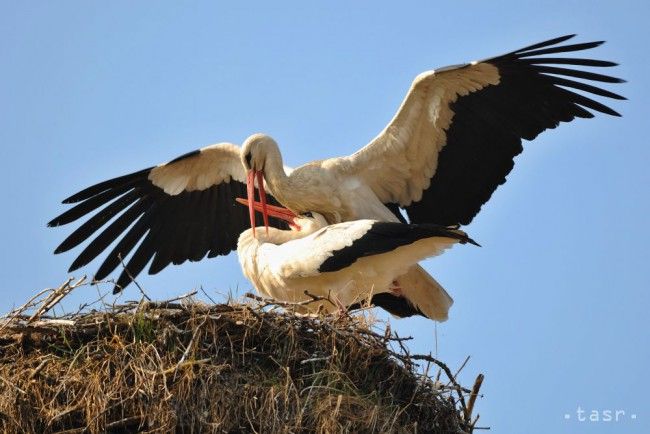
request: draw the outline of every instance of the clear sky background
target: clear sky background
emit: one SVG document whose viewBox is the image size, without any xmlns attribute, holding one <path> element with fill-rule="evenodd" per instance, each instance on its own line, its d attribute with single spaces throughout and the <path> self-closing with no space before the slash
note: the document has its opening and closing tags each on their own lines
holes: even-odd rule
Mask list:
<svg viewBox="0 0 650 434">
<path fill-rule="evenodd" d="M 650 306 L 648 252 L 650 156 L 647 134 L 650 91 L 648 2 L 553 1 L 549 2 L 386 2 L 374 1 L 284 2 L 16 2 L 0 1 L 0 184 L 2 188 L 0 311 L 5 312 L 39 289 L 60 284 L 76 252 L 55 256 L 51 252 L 72 228 L 48 229 L 44 224 L 65 209 L 59 201 L 89 184 L 156 164 L 196 148 L 222 141 L 242 142 L 251 132 L 266 132 L 278 140 L 288 165 L 295 166 L 314 159 L 349 154 L 368 142 L 390 120 L 414 77 L 423 70 L 495 55 L 567 33 L 578 33 L 580 41 L 605 39 L 609 43 L 585 55 L 621 62 L 621 66 L 608 71 L 630 82 L 609 88 L 631 99 L 611 104 L 624 118 L 599 117 L 564 125 L 527 144 L 511 175 L 467 230 L 483 247 L 459 246 L 424 265 L 442 282 L 455 299 L 449 321 L 438 325 L 438 357 L 457 368 L 468 354 L 472 357 L 461 378 L 469 385 L 480 371 L 486 375 L 479 411 L 482 424 L 499 433 L 650 433 L 648 311 Z M 201 286 L 211 294 L 250 290 L 234 255 L 166 269 L 160 275 L 138 279 L 151 295 L 164 298 Z M 400 334 L 415 336 L 411 348 L 416 352 L 435 351 L 434 323 L 423 319 L 390 320 Z M 578 406 L 589 416 L 592 410 L 626 411 L 619 422 L 577 422 Z M 73 303 L 95 299 L 95 291 L 87 287 L 74 294 Z M 96 261 L 76 275 L 94 273 Z M 138 298 L 137 289 L 129 287 L 126 297 Z"/>
</svg>

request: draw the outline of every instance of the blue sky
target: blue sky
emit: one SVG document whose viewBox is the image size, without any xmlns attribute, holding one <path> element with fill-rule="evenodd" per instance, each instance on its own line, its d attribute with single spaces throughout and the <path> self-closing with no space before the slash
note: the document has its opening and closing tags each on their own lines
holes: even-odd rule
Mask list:
<svg viewBox="0 0 650 434">
<path fill-rule="evenodd" d="M 263 131 L 278 139 L 288 165 L 295 166 L 314 159 L 351 153 L 369 141 L 390 119 L 414 77 L 423 70 L 494 55 L 567 33 L 578 33 L 581 41 L 605 39 L 609 42 L 588 55 L 622 63 L 612 72 L 630 81 L 613 89 L 631 100 L 613 105 L 625 117 L 577 121 L 541 135 L 517 159 L 514 171 L 467 230 L 483 247 L 459 246 L 424 265 L 442 282 L 455 299 L 449 322 L 438 325 L 438 356 L 455 368 L 469 355 L 473 356 L 461 378 L 469 384 L 478 372 L 485 373 L 484 397 L 478 404 L 482 425 L 492 426 L 493 432 L 564 433 L 650 433 L 647 367 L 650 363 L 648 315 L 650 273 L 647 261 L 650 170 L 647 131 L 649 12 L 645 2 L 546 2 L 339 2 L 148 2 L 0 2 L 0 146 L 3 205 L 0 228 L 3 243 L 0 310 L 4 312 L 39 289 L 62 283 L 74 253 L 54 256 L 51 251 L 71 231 L 67 228 L 47 229 L 44 224 L 64 209 L 59 200 L 89 184 L 162 162 L 193 149 L 222 140 L 240 143 L 251 133 Z M 150 294 L 163 298 L 201 286 L 211 294 L 250 289 L 233 256 L 168 268 L 158 275 L 138 279 Z M 399 333 L 416 337 L 410 348 L 418 352 L 435 351 L 434 324 L 423 319 L 390 320 Z M 577 422 L 577 407 L 586 411 L 625 410 L 619 422 Z M 73 295 L 74 304 L 94 298 L 95 292 L 88 287 Z M 98 263 L 80 271 L 93 275 Z M 130 288 L 126 297 L 137 298 L 137 290 Z"/>
</svg>

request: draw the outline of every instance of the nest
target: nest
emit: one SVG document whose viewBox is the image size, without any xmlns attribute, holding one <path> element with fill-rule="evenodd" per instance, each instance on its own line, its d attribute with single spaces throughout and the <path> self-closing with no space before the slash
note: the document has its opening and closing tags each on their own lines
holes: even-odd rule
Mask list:
<svg viewBox="0 0 650 434">
<path fill-rule="evenodd" d="M 461 387 L 447 366 L 430 356 L 409 354 L 404 341 L 387 327 L 383 331 L 366 315 L 300 316 L 287 307 L 259 299 L 244 303 L 204 304 L 188 296 L 160 302 L 142 300 L 64 315 L 47 315 L 51 308 L 73 289 L 85 282 L 67 282 L 62 287 L 43 292 L 0 322 L 0 431 L 49 433 L 152 432 L 412 432 L 445 433 L 472 432 L 477 418 L 471 416 L 482 375 L 470 391 Z M 430 366 L 437 372 L 437 378 L 427 375 Z"/>
</svg>

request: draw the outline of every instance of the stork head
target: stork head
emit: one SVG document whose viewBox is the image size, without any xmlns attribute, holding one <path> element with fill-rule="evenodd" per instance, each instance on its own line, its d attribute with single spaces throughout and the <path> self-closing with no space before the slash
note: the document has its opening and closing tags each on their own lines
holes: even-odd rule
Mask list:
<svg viewBox="0 0 650 434">
<path fill-rule="evenodd" d="M 264 171 L 268 159 L 271 154 L 279 154 L 279 150 L 276 142 L 268 135 L 258 133 L 252 135 L 246 139 L 243 145 L 241 153 L 241 160 L 247 172 L 247 196 L 249 207 L 249 219 L 255 237 L 255 220 L 253 203 L 255 202 L 255 182 L 257 182 L 265 227 L 268 235 L 269 218 L 264 181 Z"/>
<path fill-rule="evenodd" d="M 243 144 L 241 154 L 241 161 L 247 171 L 253 170 L 254 171 L 264 172 L 267 160 L 271 156 L 279 152 L 278 146 L 274 139 L 267 135 L 259 132 L 248 137 Z"/>
<path fill-rule="evenodd" d="M 292 229 L 297 230 L 306 235 L 315 232 L 320 229 L 328 225 L 328 223 L 324 216 L 316 212 L 305 212 L 294 217 L 293 222 Z"/>
<path fill-rule="evenodd" d="M 266 205 L 266 212 L 271 216 L 286 221 L 293 230 L 308 235 L 328 225 L 328 223 L 324 216 L 315 212 L 306 212 L 298 215 L 294 213 L 289 209 L 272 205 Z M 236 201 L 241 204 L 249 207 L 258 212 L 263 212 L 264 206 L 259 202 L 252 202 L 238 197 Z"/>
</svg>

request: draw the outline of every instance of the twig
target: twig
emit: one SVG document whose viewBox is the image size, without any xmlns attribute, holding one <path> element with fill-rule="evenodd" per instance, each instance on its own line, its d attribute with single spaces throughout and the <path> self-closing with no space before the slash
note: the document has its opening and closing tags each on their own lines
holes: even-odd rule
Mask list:
<svg viewBox="0 0 650 434">
<path fill-rule="evenodd" d="M 46 357 L 45 359 L 41 361 L 41 362 L 33 371 L 29 376 L 29 381 L 33 380 L 46 365 L 49 361 L 49 357 Z"/>
<path fill-rule="evenodd" d="M 458 369 L 454 375 L 454 378 L 458 378 L 458 376 L 463 369 L 466 365 L 470 359 L 471 356 L 467 356 L 463 363 L 461 365 Z"/>
<path fill-rule="evenodd" d="M 160 371 L 155 371 L 144 369 L 141 370 L 151 375 L 161 375 L 165 376 L 166 374 L 175 373 L 181 368 L 202 364 L 213 362 L 211 358 L 203 358 L 205 359 L 193 360 L 185 361 L 181 363 Z M 212 365 L 213 368 L 217 367 L 216 365 Z M 227 366 L 226 364 L 222 366 Z"/>
<path fill-rule="evenodd" d="M 474 407 L 475 402 L 484 379 L 484 374 L 479 374 L 476 379 L 470 395 L 467 407 L 465 413 L 465 420 L 471 421 L 472 412 Z M 478 421 L 478 415 L 476 419 L 472 424 L 472 426 Z"/>
<path fill-rule="evenodd" d="M 45 318 L 30 323 L 29 320 L 27 323 L 34 327 L 50 326 L 54 325 L 63 326 L 74 326 L 76 323 L 76 321 L 67 319 Z"/>
<path fill-rule="evenodd" d="M 207 321 L 208 317 L 206 316 L 201 323 L 195 330 L 181 358 L 177 364 L 174 371 L 174 379 L 177 372 L 188 356 L 190 351 L 193 346 L 195 340 L 200 330 Z"/>
<path fill-rule="evenodd" d="M 217 304 L 217 302 L 206 292 L 202 286 L 201 285 L 200 289 L 203 294 L 214 304 Z"/>
<path fill-rule="evenodd" d="M 452 374 L 448 366 L 444 363 L 436 359 L 429 355 L 411 355 L 410 358 L 414 360 L 422 360 L 429 361 L 437 365 L 443 370 L 459 393 L 458 392 L 458 397 L 461 404 L 462 410 L 465 411 L 466 407 L 465 400 L 462 391 L 466 390 L 461 387 L 457 382 L 455 378 Z"/>
<path fill-rule="evenodd" d="M 264 298 L 248 292 L 244 294 L 244 297 L 252 299 L 259 302 L 264 304 L 260 307 L 265 307 L 270 305 L 274 305 L 282 307 L 288 307 L 305 306 L 315 302 L 322 301 L 329 301 L 327 297 L 315 296 L 306 292 L 306 295 L 310 296 L 312 299 L 298 302 L 286 302 L 270 299 Z"/>
<path fill-rule="evenodd" d="M 62 285 L 57 288 L 47 288 L 39 292 L 20 307 L 14 310 L 5 316 L 6 320 L 0 326 L 1 331 L 8 327 L 13 327 L 12 323 L 18 319 L 25 321 L 28 324 L 36 322 L 40 319 L 49 318 L 45 315 L 73 290 L 85 284 L 86 276 L 84 276 L 76 282 L 72 284 L 73 278 L 67 279 Z M 24 312 L 40 304 L 40 305 L 32 315 L 28 317 Z M 46 293 L 48 295 L 43 298 Z M 62 316 L 57 317 L 62 319 Z"/>
<path fill-rule="evenodd" d="M 159 301 L 147 301 L 143 303 L 138 303 L 138 309 L 144 310 L 155 309 L 182 309 L 185 307 L 183 305 L 176 302 L 189 298 L 197 294 L 196 289 L 190 292 L 177 297 L 172 298 L 167 300 Z"/>
<path fill-rule="evenodd" d="M 125 272 L 129 278 L 135 285 L 141 293 L 146 300 L 151 301 L 151 299 L 146 293 L 139 283 L 136 281 L 134 276 L 132 276 L 130 272 L 124 263 L 120 253 L 119 255 L 118 253 L 118 258 Z"/>
<path fill-rule="evenodd" d="M 26 393 L 25 391 L 14 384 L 10 382 L 2 376 L 0 376 L 0 380 L 1 380 L 7 385 L 14 388 L 19 392 L 24 395 L 27 395 L 27 391 Z"/>
<path fill-rule="evenodd" d="M 331 356 L 327 356 L 325 357 L 319 357 L 302 360 L 300 363 L 302 365 L 309 363 L 319 362 L 322 361 L 326 361 L 330 360 Z"/>
<path fill-rule="evenodd" d="M 8 318 L 10 321 L 14 317 L 21 315 L 24 311 L 32 307 L 36 304 L 35 300 L 42 295 L 47 292 L 52 290 L 52 288 L 45 288 L 33 296 L 28 301 L 18 308 L 13 309 L 11 312 L 3 316 L 3 318 Z"/>
<path fill-rule="evenodd" d="M 65 283 L 51 293 L 43 302 L 41 306 L 27 321 L 28 324 L 33 322 L 49 311 L 74 289 L 82 285 L 86 281 L 86 276 L 81 277 L 75 284 L 71 284 L 73 277 L 69 278 Z"/>
</svg>

